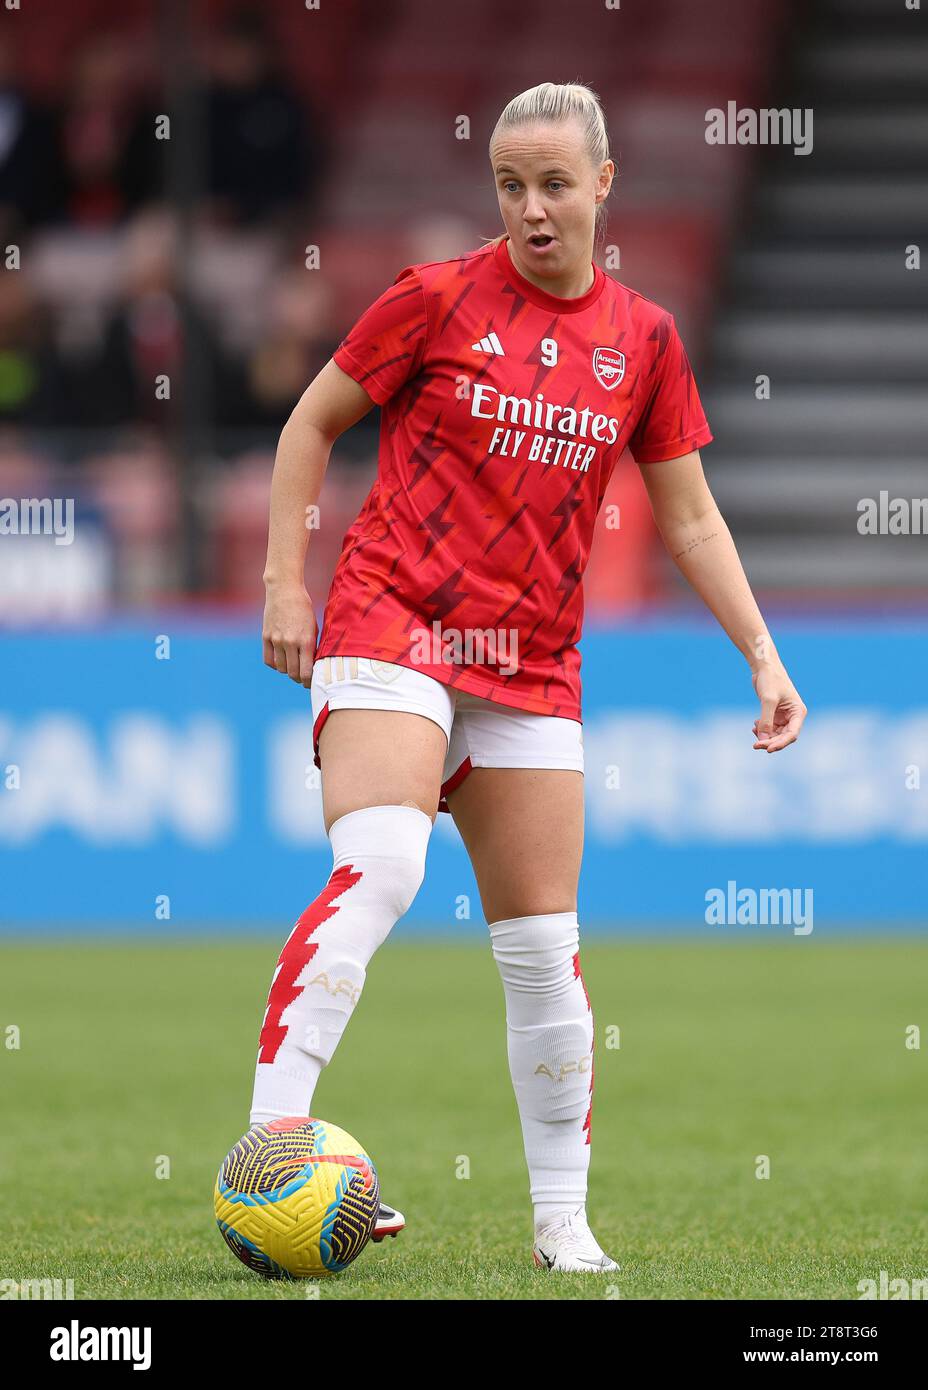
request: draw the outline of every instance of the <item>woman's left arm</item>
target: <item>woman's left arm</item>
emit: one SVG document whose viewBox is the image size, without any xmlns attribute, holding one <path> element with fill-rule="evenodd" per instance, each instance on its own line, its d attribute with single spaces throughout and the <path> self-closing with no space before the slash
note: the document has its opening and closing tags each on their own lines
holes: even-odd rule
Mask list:
<svg viewBox="0 0 928 1390">
<path fill-rule="evenodd" d="M 760 717 L 754 722 L 755 748 L 773 753 L 796 741 L 807 712 L 781 661 L 753 595 L 728 528 L 709 489 L 698 451 L 670 460 L 640 465 L 658 530 L 671 557 L 692 588 L 697 592 L 749 664 L 754 688 L 761 705 Z"/>
</svg>

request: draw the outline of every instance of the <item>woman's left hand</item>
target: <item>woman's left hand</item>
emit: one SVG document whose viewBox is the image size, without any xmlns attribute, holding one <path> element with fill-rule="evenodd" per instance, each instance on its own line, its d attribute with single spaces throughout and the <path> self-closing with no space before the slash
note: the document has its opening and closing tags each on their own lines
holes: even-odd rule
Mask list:
<svg viewBox="0 0 928 1390">
<path fill-rule="evenodd" d="M 807 709 L 782 666 L 763 666 L 752 676 L 752 683 L 761 703 L 761 715 L 753 724 L 755 738 L 754 749 L 771 753 L 781 750 L 796 741 L 807 713 Z"/>
</svg>

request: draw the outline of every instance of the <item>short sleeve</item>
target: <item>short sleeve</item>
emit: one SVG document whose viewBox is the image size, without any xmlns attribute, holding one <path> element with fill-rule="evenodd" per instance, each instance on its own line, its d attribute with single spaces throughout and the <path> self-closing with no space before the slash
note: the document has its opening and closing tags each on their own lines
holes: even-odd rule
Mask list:
<svg viewBox="0 0 928 1390">
<path fill-rule="evenodd" d="M 418 270 L 413 266 L 402 270 L 397 279 L 361 316 L 333 354 L 335 363 L 359 384 L 378 405 L 384 404 L 414 376 L 420 368 L 428 336 L 428 317 L 424 287 Z"/>
<path fill-rule="evenodd" d="M 659 462 L 687 454 L 710 442 L 713 437 L 705 416 L 688 358 L 671 313 L 667 314 L 657 326 L 658 351 L 653 362 L 651 387 L 644 407 L 629 440 L 629 448 L 637 463 Z"/>
</svg>

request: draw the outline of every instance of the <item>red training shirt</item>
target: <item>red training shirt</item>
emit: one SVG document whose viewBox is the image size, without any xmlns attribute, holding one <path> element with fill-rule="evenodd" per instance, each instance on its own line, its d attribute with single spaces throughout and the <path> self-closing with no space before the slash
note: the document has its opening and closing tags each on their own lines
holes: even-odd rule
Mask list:
<svg viewBox="0 0 928 1390">
<path fill-rule="evenodd" d="M 712 439 L 684 348 L 670 313 L 614 280 L 594 264 L 593 286 L 579 298 L 554 297 L 519 275 L 504 240 L 453 259 L 407 267 L 354 325 L 333 358 L 382 407 L 378 475 L 357 519 L 346 535 L 325 610 L 316 656 L 364 656 L 405 665 L 465 691 L 536 713 L 581 719 L 579 640 L 583 614 L 582 577 L 589 556 L 597 516 L 612 470 L 627 445 L 638 462 L 656 462 L 692 452 Z"/>
</svg>

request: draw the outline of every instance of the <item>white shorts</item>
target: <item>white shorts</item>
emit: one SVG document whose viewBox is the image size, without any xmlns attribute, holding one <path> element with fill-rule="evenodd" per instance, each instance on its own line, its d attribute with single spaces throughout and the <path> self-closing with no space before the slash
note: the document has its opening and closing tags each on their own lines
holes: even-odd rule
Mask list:
<svg viewBox="0 0 928 1390">
<path fill-rule="evenodd" d="M 371 658 L 338 656 L 321 658 L 314 663 L 311 685 L 315 763 L 319 766 L 318 737 L 329 713 L 335 709 L 363 708 L 410 712 L 429 718 L 441 727 L 448 741 L 439 809 L 447 812 L 446 794 L 458 787 L 473 767 L 512 768 L 553 768 L 583 772 L 582 726 L 578 720 L 536 714 L 460 691 L 412 668 Z"/>
</svg>

